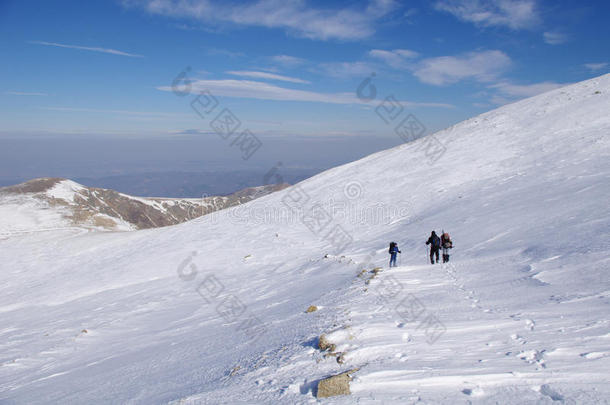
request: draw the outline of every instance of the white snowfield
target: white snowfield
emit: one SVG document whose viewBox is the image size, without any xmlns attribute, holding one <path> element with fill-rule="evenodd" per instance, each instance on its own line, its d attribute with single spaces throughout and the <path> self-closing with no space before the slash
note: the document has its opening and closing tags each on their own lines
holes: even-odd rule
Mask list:
<svg viewBox="0 0 610 405">
<path fill-rule="evenodd" d="M 328 171 L 294 186 L 235 208 L 220 211 L 177 226 L 130 232 L 80 232 L 69 230 L 16 235 L 0 240 L 0 403 L 5 404 L 305 404 L 310 403 L 357 404 L 604 404 L 610 396 L 610 74 L 494 110 L 435 134 L 447 152 L 431 165 L 424 138 Z M 454 243 L 450 265 L 429 265 L 425 243 L 432 229 L 449 231 Z M 318 380 L 354 368 L 351 395 L 316 399 Z M 320 334 L 335 344 L 343 365 L 317 348 Z M 399 242 L 401 266 L 388 270 L 388 242 Z M 337 234 L 326 236 L 338 224 L 353 239 L 343 250 Z M 371 273 L 357 274 L 377 266 L 385 269 L 367 283 Z M 310 304 L 319 307 L 316 312 L 304 313 Z M 297 217 L 303 212 L 307 227 Z"/>
</svg>

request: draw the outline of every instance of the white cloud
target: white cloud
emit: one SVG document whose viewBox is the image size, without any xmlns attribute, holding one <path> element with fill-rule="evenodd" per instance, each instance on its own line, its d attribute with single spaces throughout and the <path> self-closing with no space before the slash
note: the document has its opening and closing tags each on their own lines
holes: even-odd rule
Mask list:
<svg viewBox="0 0 610 405">
<path fill-rule="evenodd" d="M 284 66 L 289 67 L 294 67 L 299 66 L 305 63 L 306 62 L 304 59 L 292 56 L 286 55 L 276 55 L 271 58 L 274 62 L 275 62 Z"/>
<path fill-rule="evenodd" d="M 26 96 L 45 96 L 49 95 L 47 93 L 37 92 L 33 92 L 13 91 L 5 91 L 4 94 L 7 95 Z"/>
<path fill-rule="evenodd" d="M 123 56 L 134 57 L 143 57 L 142 55 L 134 54 L 121 51 L 109 48 L 94 47 L 73 45 L 41 41 L 29 41 L 29 43 L 34 44 L 57 47 L 73 49 L 90 51 L 110 54 Z"/>
<path fill-rule="evenodd" d="M 354 7 L 338 9 L 308 7 L 303 0 L 259 0 L 252 3 L 223 3 L 219 1 L 207 0 L 123 0 L 123 4 L 128 7 L 133 6 L 142 8 L 151 13 L 177 18 L 188 18 L 198 20 L 210 24 L 229 23 L 244 26 L 255 26 L 284 29 L 295 35 L 312 39 L 325 40 L 331 39 L 350 40 L 366 38 L 374 34 L 376 21 L 396 8 L 395 0 L 371 0 L 363 10 Z"/>
<path fill-rule="evenodd" d="M 238 76 L 265 79 L 282 81 L 296 83 L 307 84 L 311 82 L 300 79 L 281 75 L 266 72 L 254 71 L 229 71 L 225 73 Z"/>
<path fill-rule="evenodd" d="M 549 81 L 526 85 L 517 85 L 506 81 L 488 86 L 489 87 L 498 90 L 502 95 L 517 98 L 523 98 L 530 97 L 568 85 Z"/>
<path fill-rule="evenodd" d="M 208 91 L 216 96 L 284 101 L 297 101 L 316 102 L 336 104 L 363 104 L 365 103 L 357 98 L 355 92 L 345 93 L 324 93 L 286 88 L 263 82 L 243 80 L 194 80 L 191 84 L 191 92 L 195 94 L 204 91 Z M 407 101 L 400 101 L 404 106 L 435 107 L 450 108 L 454 106 L 443 103 L 423 103 Z M 171 86 L 162 86 L 157 89 L 164 91 L 172 91 Z"/>
<path fill-rule="evenodd" d="M 370 0 L 365 11 L 368 14 L 381 17 L 396 9 L 397 5 L 397 0 Z"/>
<path fill-rule="evenodd" d="M 374 50 L 369 51 L 369 56 L 382 60 L 390 66 L 398 69 L 406 67 L 409 59 L 415 58 L 420 55 L 415 51 L 404 49 L 395 49 L 391 51 L 376 49 L 372 49 Z"/>
<path fill-rule="evenodd" d="M 552 32 L 548 31 L 543 33 L 543 37 L 545 42 L 548 44 L 555 45 L 563 44 L 563 43 L 567 42 L 568 37 L 564 34 L 559 32 Z"/>
<path fill-rule="evenodd" d="M 496 50 L 486 51 L 471 52 L 458 56 L 445 56 L 425 59 L 419 63 L 414 72 L 415 76 L 422 82 L 434 85 L 442 85 L 454 83 L 466 79 L 473 79 L 482 82 L 488 82 L 494 80 L 505 70 L 510 66 L 511 62 L 510 58 L 503 52 Z"/>
<path fill-rule="evenodd" d="M 505 26 L 515 30 L 520 29 L 536 27 L 540 20 L 537 10 L 536 0 L 438 0 L 434 6 L 438 10 L 448 12 L 463 21 L 473 23 L 479 26 Z"/>
<path fill-rule="evenodd" d="M 237 80 L 229 79 L 227 80 L 194 80 L 191 84 L 193 93 L 197 93 L 206 90 L 217 96 L 222 96 L 242 98 L 250 98 L 268 100 L 295 101 L 305 101 L 329 103 L 342 104 L 349 104 L 358 102 L 354 94 L 348 93 L 319 93 L 310 91 L 290 89 L 263 82 L 244 80 Z M 171 91 L 171 87 L 165 86 L 159 88 L 160 90 Z"/>
<path fill-rule="evenodd" d="M 588 63 L 583 65 L 585 66 L 585 67 L 592 71 L 597 71 L 606 68 L 608 65 L 608 63 Z"/>
</svg>

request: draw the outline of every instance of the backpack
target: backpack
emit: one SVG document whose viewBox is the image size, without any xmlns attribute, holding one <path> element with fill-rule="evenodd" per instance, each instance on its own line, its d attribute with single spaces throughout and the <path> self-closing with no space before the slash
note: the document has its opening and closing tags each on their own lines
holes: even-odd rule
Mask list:
<svg viewBox="0 0 610 405">
<path fill-rule="evenodd" d="M 440 247 L 441 241 L 439 237 L 435 235 L 435 236 L 432 237 L 432 246 L 437 248 Z"/>
<path fill-rule="evenodd" d="M 446 232 L 445 231 L 442 235 L 441 242 L 444 248 L 451 248 L 452 246 L 452 242 L 450 238 L 450 235 Z"/>
<path fill-rule="evenodd" d="M 391 242 L 389 246 L 388 254 L 389 253 L 393 253 L 393 249 L 395 249 L 397 245 L 396 242 Z"/>
</svg>

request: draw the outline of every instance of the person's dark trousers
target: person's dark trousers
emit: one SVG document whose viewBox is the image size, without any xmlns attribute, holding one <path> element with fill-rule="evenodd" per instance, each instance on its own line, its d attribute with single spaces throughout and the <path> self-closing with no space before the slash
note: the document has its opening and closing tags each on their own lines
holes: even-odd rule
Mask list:
<svg viewBox="0 0 610 405">
<path fill-rule="evenodd" d="M 436 257 L 436 263 L 440 262 L 439 261 L 439 248 L 431 247 L 430 252 L 430 256 L 431 264 L 435 264 L 434 257 Z"/>
<path fill-rule="evenodd" d="M 396 267 L 397 253 L 392 253 L 391 256 L 390 263 L 390 267 Z"/>
<path fill-rule="evenodd" d="M 449 248 L 442 247 L 443 252 L 442 255 L 443 259 L 443 263 L 449 262 Z"/>
</svg>

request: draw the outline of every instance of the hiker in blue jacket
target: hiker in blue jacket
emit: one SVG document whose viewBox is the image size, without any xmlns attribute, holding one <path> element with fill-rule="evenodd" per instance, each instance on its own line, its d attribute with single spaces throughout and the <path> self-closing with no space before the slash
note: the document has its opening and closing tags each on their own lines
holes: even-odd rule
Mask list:
<svg viewBox="0 0 610 405">
<path fill-rule="evenodd" d="M 390 244 L 389 251 L 388 251 L 391 256 L 390 261 L 390 267 L 396 267 L 396 264 L 397 254 L 402 252 L 398 249 L 397 243 L 395 242 L 391 242 Z"/>
<path fill-rule="evenodd" d="M 437 264 L 439 261 L 439 252 L 441 245 L 441 240 L 433 230 L 431 234 L 426 243 L 426 245 L 431 245 L 430 250 L 430 256 L 431 264 L 435 264 L 434 257 L 435 255 Z"/>
</svg>

